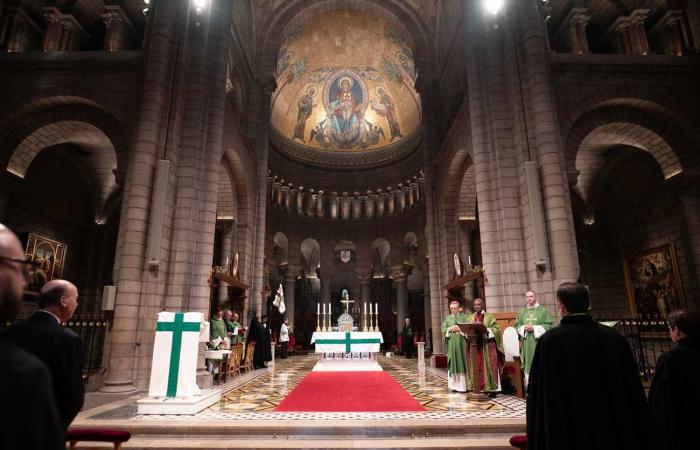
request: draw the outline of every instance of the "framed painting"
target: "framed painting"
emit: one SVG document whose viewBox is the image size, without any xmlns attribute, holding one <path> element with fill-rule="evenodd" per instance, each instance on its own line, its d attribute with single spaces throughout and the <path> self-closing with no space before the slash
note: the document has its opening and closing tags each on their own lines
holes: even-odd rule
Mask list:
<svg viewBox="0 0 700 450">
<path fill-rule="evenodd" d="M 67 250 L 66 244 L 35 233 L 29 233 L 27 239 L 26 251 L 25 252 L 26 258 L 36 263 L 36 267 L 29 281 L 28 291 L 38 291 L 47 282 L 55 278 L 59 278 L 62 276 Z"/>
<path fill-rule="evenodd" d="M 679 272 L 676 252 L 672 242 L 668 244 L 624 257 L 622 262 L 625 278 L 627 293 L 631 311 L 635 314 L 660 314 L 665 316 L 672 311 L 686 306 Z"/>
</svg>

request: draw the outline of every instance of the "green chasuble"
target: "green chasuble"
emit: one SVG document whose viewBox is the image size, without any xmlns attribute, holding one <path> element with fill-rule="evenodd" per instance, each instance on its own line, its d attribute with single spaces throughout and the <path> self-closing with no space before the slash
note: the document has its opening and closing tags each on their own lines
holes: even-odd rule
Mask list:
<svg viewBox="0 0 700 450">
<path fill-rule="evenodd" d="M 500 327 L 494 315 L 488 312 L 484 312 L 483 324 L 492 332 L 494 338 L 487 338 L 487 341 L 483 348 L 482 361 L 478 364 L 483 371 L 480 375 L 484 390 L 489 391 L 497 391 L 499 388 L 499 376 L 500 372 L 499 361 L 499 353 L 504 356 L 504 352 Z M 468 390 L 475 390 L 474 379 L 474 371 L 477 368 L 470 366 L 467 375 L 467 386 Z M 475 312 L 467 316 L 467 322 L 477 322 Z M 501 360 L 501 366 L 503 361 Z"/>
<path fill-rule="evenodd" d="M 553 319 L 548 310 L 544 307 L 537 305 L 534 309 L 523 308 L 519 311 L 515 327 L 522 341 L 521 354 L 521 361 L 524 373 L 529 374 L 536 346 L 537 340 L 546 331 L 552 327 L 553 323 Z M 524 332 L 524 326 L 528 324 L 535 326 L 534 332 Z"/>
<path fill-rule="evenodd" d="M 232 321 L 227 321 L 227 327 L 230 332 L 233 332 L 237 327 L 238 329 L 238 333 L 239 334 L 230 336 L 231 344 L 237 344 L 243 341 L 244 335 L 243 337 L 242 327 L 240 323 Z"/>
<path fill-rule="evenodd" d="M 447 329 L 452 326 L 458 323 L 467 323 L 466 315 L 462 314 L 457 314 L 456 316 L 450 315 L 444 320 L 441 327 L 442 333 L 446 342 L 446 346 L 448 375 L 462 373 L 466 373 L 466 338 L 459 333 L 451 333 L 447 337 Z"/>
<path fill-rule="evenodd" d="M 223 340 L 227 336 L 226 331 L 226 326 L 225 322 L 223 318 L 219 319 L 212 317 L 210 321 L 210 340 L 213 340 L 217 338 L 221 338 Z"/>
</svg>

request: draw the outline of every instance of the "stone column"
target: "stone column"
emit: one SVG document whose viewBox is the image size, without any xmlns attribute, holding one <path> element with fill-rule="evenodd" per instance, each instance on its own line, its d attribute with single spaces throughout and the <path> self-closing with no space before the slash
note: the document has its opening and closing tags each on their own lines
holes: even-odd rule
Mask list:
<svg viewBox="0 0 700 450">
<path fill-rule="evenodd" d="M 549 52 L 546 47 L 546 31 L 542 22 L 535 2 L 521 2 L 521 30 L 525 56 L 525 69 L 528 73 L 529 105 L 532 111 L 536 147 L 535 151 L 541 183 L 549 251 L 551 262 L 548 266 L 553 276 L 553 287 L 564 281 L 574 281 L 579 277 L 578 255 L 574 234 L 572 233 L 573 219 L 569 208 L 571 199 L 562 155 L 564 150 L 560 140 L 561 136 L 558 127 L 557 108 L 552 89 L 551 70 Z"/>
<path fill-rule="evenodd" d="M 619 54 L 633 54 L 633 48 L 630 36 L 630 27 L 631 23 L 629 17 L 618 17 L 613 23 L 610 28 L 606 31 L 605 36 L 613 36 L 613 42 Z"/>
<path fill-rule="evenodd" d="M 287 185 L 285 185 L 281 187 L 282 202 L 281 204 L 282 208 L 286 210 L 286 211 L 290 211 L 291 200 L 290 191 L 292 184 L 290 183 Z"/>
<path fill-rule="evenodd" d="M 383 217 L 385 212 L 386 203 L 387 203 L 388 194 L 382 191 L 382 189 L 378 189 L 377 191 L 378 193 L 378 197 L 376 211 L 378 217 Z"/>
<path fill-rule="evenodd" d="M 150 277 L 145 259 L 146 241 L 149 219 L 149 209 L 146 205 L 150 205 L 161 130 L 163 126 L 163 106 L 167 101 L 165 80 L 169 77 L 169 68 L 173 50 L 170 42 L 175 33 L 177 9 L 176 2 L 161 2 L 158 6 L 159 19 L 155 26 L 155 33 L 145 59 L 146 63 L 140 114 L 126 177 L 122 205 L 121 221 L 118 238 L 113 279 L 118 288 L 112 328 L 108 337 L 110 351 L 107 376 L 102 392 L 128 392 L 134 390 L 134 365 L 140 345 L 137 334 L 139 327 L 142 283 Z"/>
<path fill-rule="evenodd" d="M 341 218 L 346 220 L 349 219 L 350 215 L 350 200 L 348 196 L 348 192 L 343 192 L 340 201 L 340 214 Z"/>
<path fill-rule="evenodd" d="M 330 217 L 335 220 L 338 216 L 338 201 L 337 192 L 331 192 L 330 197 Z"/>
<path fill-rule="evenodd" d="M 573 7 L 569 12 L 553 35 L 553 40 L 556 45 L 569 52 L 577 54 L 589 53 L 586 30 L 590 17 L 587 13 L 587 8 Z"/>
<path fill-rule="evenodd" d="M 232 248 L 233 246 L 233 235 L 234 225 L 233 221 L 218 221 L 218 224 L 221 243 L 221 252 L 218 265 L 226 267 L 229 262 L 232 262 L 233 258 Z M 218 280 L 219 285 L 218 296 L 218 304 L 220 305 L 224 302 L 229 300 L 228 291 L 229 291 L 227 283 Z"/>
<path fill-rule="evenodd" d="M 362 323 L 357 326 L 361 329 L 362 325 L 366 323 L 369 327 L 369 320 L 368 313 L 365 317 L 364 308 L 364 304 L 370 302 L 370 287 L 371 273 L 369 268 L 360 268 L 355 270 L 355 274 L 359 284 L 359 299 L 361 311 L 361 317 Z M 366 308 L 370 308 L 368 304 Z"/>
<path fill-rule="evenodd" d="M 686 292 L 692 292 L 696 305 L 700 299 L 700 198 L 700 190 L 698 187 L 697 177 L 686 177 L 686 181 L 684 185 L 676 190 L 679 194 L 683 209 L 687 232 L 688 241 L 687 258 L 692 265 L 691 278 L 695 281 L 695 286 L 686 287 Z"/>
<path fill-rule="evenodd" d="M 311 216 L 315 215 L 316 207 L 316 205 L 318 201 L 318 194 L 316 194 L 314 189 L 310 189 L 309 192 L 309 201 L 307 202 L 306 209 L 306 214 L 307 216 Z"/>
<path fill-rule="evenodd" d="M 407 316 L 408 301 L 407 278 L 407 269 L 403 266 L 395 266 L 391 268 L 391 275 L 395 284 L 397 300 L 397 313 L 396 317 L 397 331 L 397 337 L 404 325 L 404 321 Z"/>
<path fill-rule="evenodd" d="M 369 218 L 373 218 L 375 213 L 375 206 L 377 198 L 377 196 L 370 190 L 368 190 L 365 205 L 366 216 Z"/>
<path fill-rule="evenodd" d="M 361 197 L 359 192 L 355 191 L 353 194 L 352 201 L 352 214 L 353 218 L 357 219 L 361 218 Z"/>
<path fill-rule="evenodd" d="M 645 22 L 649 12 L 649 9 L 636 9 L 630 17 L 631 22 L 630 29 L 630 35 L 634 54 L 645 55 L 649 54 L 649 45 L 645 27 Z"/>
<path fill-rule="evenodd" d="M 42 45 L 42 51 L 55 51 L 59 50 L 62 30 L 60 23 L 60 11 L 54 7 L 45 7 L 41 9 L 46 22 L 46 28 Z"/>
<path fill-rule="evenodd" d="M 103 50 L 108 51 L 116 51 L 125 50 L 130 47 L 130 42 L 135 41 L 136 32 L 127 15 L 121 7 L 117 5 L 106 5 L 102 18 L 106 26 Z"/>
<path fill-rule="evenodd" d="M 9 26 L 9 32 L 6 47 L 8 52 L 21 52 L 35 49 L 39 45 L 42 32 L 40 28 L 28 14 L 21 8 L 8 8 Z"/>
<path fill-rule="evenodd" d="M 299 215 L 303 215 L 304 213 L 304 199 L 305 195 L 303 186 L 299 186 L 297 191 L 296 200 L 296 211 Z"/>
<path fill-rule="evenodd" d="M 316 202 L 316 213 L 317 217 L 322 218 L 324 215 L 324 210 L 323 206 L 324 202 L 324 193 L 323 189 L 318 191 L 318 196 Z"/>
<path fill-rule="evenodd" d="M 61 41 L 60 39 L 59 50 L 64 51 L 79 51 L 84 37 L 87 36 L 87 33 L 76 18 L 72 15 L 68 15 L 62 14 L 60 20 L 60 25 L 62 28 Z"/>
<path fill-rule="evenodd" d="M 289 325 L 294 327 L 295 303 L 295 289 L 297 276 L 300 270 L 299 266 L 293 266 L 287 265 L 283 272 L 284 280 L 284 293 L 286 310 L 285 315 L 289 320 Z"/>
</svg>

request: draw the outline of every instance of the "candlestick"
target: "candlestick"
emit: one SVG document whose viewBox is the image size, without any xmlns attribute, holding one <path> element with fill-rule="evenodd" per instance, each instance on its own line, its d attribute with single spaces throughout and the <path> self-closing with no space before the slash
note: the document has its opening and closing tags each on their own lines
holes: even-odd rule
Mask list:
<svg viewBox="0 0 700 450">
<path fill-rule="evenodd" d="M 376 304 L 375 307 L 375 323 L 374 330 L 375 332 L 379 332 L 378 321 L 378 304 Z"/>
<path fill-rule="evenodd" d="M 318 332 L 322 331 L 321 330 L 319 319 L 320 317 L 319 313 L 319 309 L 320 307 L 318 303 L 317 304 L 317 324 L 316 331 Z"/>
</svg>

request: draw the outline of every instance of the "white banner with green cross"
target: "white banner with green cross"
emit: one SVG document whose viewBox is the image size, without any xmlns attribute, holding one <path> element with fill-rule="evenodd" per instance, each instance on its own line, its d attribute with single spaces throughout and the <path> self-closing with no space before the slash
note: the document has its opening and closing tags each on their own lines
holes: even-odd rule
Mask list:
<svg viewBox="0 0 700 450">
<path fill-rule="evenodd" d="M 159 312 L 156 327 L 149 392 L 149 397 L 174 397 L 185 398 L 201 394 L 196 382 L 196 375 L 200 328 L 203 320 L 203 314 L 196 312 L 178 313 L 168 312 Z"/>
<path fill-rule="evenodd" d="M 315 353 L 339 353 L 362 352 L 380 352 L 380 343 L 383 343 L 382 332 L 314 332 L 311 340 L 311 344 L 315 344 Z"/>
</svg>

